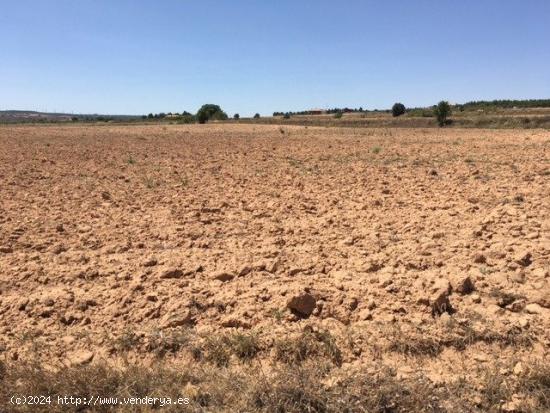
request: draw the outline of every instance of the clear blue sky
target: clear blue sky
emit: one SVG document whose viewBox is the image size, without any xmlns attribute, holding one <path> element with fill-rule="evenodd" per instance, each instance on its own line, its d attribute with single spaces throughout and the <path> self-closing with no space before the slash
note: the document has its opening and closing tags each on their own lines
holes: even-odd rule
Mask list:
<svg viewBox="0 0 550 413">
<path fill-rule="evenodd" d="M 295 110 L 337 106 L 386 108 L 400 100 L 407 106 L 430 105 L 444 98 L 453 102 L 501 98 L 550 98 L 550 0 L 399 0 L 389 1 L 261 0 L 207 1 L 175 0 L 0 0 L 0 109 L 26 109 L 88 113 L 137 114 L 188 110 L 194 113 L 202 103 L 218 103 L 230 114 L 269 114 L 276 110 Z"/>
</svg>

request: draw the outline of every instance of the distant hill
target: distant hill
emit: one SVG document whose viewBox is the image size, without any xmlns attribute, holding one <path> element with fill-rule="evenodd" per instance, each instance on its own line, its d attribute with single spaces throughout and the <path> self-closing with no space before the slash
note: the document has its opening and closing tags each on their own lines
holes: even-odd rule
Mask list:
<svg viewBox="0 0 550 413">
<path fill-rule="evenodd" d="M 140 116 L 130 115 L 111 115 L 89 114 L 49 113 L 45 112 L 18 110 L 5 110 L 0 112 L 0 123 L 42 122 L 65 122 L 88 121 L 130 121 L 142 118 Z"/>
<path fill-rule="evenodd" d="M 34 111 L 14 110 L 8 110 L 4 111 L 0 111 L 0 121 L 10 122 L 27 121 L 71 121 L 72 115 L 68 114 L 58 113 L 46 113 Z"/>
</svg>

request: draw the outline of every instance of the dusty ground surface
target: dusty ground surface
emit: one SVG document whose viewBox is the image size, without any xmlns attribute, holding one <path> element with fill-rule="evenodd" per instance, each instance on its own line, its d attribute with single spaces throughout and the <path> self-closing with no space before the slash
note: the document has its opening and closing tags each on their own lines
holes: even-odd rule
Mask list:
<svg viewBox="0 0 550 413">
<path fill-rule="evenodd" d="M 466 379 L 471 385 L 470 406 L 481 406 L 479 381 L 486 372 L 495 368 L 505 381 L 528 374 L 533 365 L 548 365 L 550 337 L 550 132 L 541 130 L 349 129 L 220 124 L 180 126 L 28 126 L 0 127 L 0 358 L 9 364 L 35 360 L 72 366 L 123 359 L 147 364 L 162 357 L 175 361 L 200 359 L 199 352 L 219 366 L 235 363 L 235 353 L 216 359 L 211 337 L 255 337 L 253 356 L 264 363 L 284 360 L 294 349 L 284 346 L 314 337 L 331 357 L 336 366 L 327 377 L 329 381 L 358 370 L 374 373 L 380 368 L 391 368 L 398 379 L 422 374 L 434 387 Z M 506 411 L 544 403 L 521 390 L 496 403 Z M 214 347 L 232 346 L 221 339 Z"/>
</svg>

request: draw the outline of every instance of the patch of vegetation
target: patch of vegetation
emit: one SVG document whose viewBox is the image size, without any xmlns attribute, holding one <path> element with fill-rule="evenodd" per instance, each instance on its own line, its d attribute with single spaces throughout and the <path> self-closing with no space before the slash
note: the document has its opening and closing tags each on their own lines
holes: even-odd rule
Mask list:
<svg viewBox="0 0 550 413">
<path fill-rule="evenodd" d="M 287 157 L 286 159 L 290 165 L 294 167 L 299 169 L 303 167 L 303 161 L 301 160 L 290 157 Z"/>
<path fill-rule="evenodd" d="M 493 273 L 497 270 L 488 267 L 486 266 L 481 266 L 477 269 L 479 269 L 480 273 L 484 275 L 488 275 Z"/>
<path fill-rule="evenodd" d="M 446 348 L 452 348 L 458 351 L 462 351 L 475 343 L 496 344 L 502 347 L 515 347 L 530 348 L 534 340 L 533 333 L 528 330 L 523 330 L 518 327 L 510 326 L 503 330 L 498 329 L 487 323 L 478 323 L 473 327 L 475 315 L 470 315 L 471 318 L 458 321 L 451 319 L 449 323 L 443 330 L 435 331 L 419 327 L 414 331 L 404 332 L 397 328 L 389 332 L 388 338 L 389 342 L 387 350 L 415 357 L 421 356 L 434 357 L 438 355 Z"/>
<path fill-rule="evenodd" d="M 176 353 L 185 348 L 189 348 L 194 343 L 195 337 L 193 333 L 187 328 L 180 328 L 170 331 L 164 331 L 158 330 L 153 332 L 148 338 L 146 349 L 147 351 L 152 352 L 159 357 L 163 357 L 168 353 Z"/>
<path fill-rule="evenodd" d="M 434 109 L 434 115 L 436 116 L 439 126 L 442 127 L 446 125 L 448 121 L 448 119 L 447 119 L 451 114 L 452 113 L 451 108 L 448 102 L 446 101 L 440 101 Z"/>
<path fill-rule="evenodd" d="M 270 311 L 270 315 L 279 322 L 280 322 L 283 320 L 285 312 L 283 310 L 279 309 L 273 309 Z"/>
<path fill-rule="evenodd" d="M 507 374 L 511 366 L 497 364 L 472 370 L 473 377 L 460 377 L 453 381 L 434 383 L 420 372 L 404 377 L 398 375 L 396 370 L 378 363 L 346 373 L 335 371 L 335 367 L 318 359 L 312 359 L 306 362 L 273 367 L 267 375 L 260 365 L 242 366 L 236 369 L 194 364 L 178 366 L 161 361 L 150 366 L 125 365 L 121 367 L 100 363 L 83 366 L 50 368 L 36 363 L 0 362 L 0 403 L 5 403 L 13 395 L 49 395 L 54 399 L 67 395 L 84 398 L 97 395 L 116 398 L 133 397 L 153 397 L 188 398 L 188 405 L 118 405 L 69 406 L 53 403 L 43 409 L 35 405 L 10 405 L 7 411 L 25 413 L 45 411 L 56 413 L 71 411 L 104 412 L 148 412 L 160 410 L 171 413 L 186 410 L 197 412 L 209 411 L 284 412 L 294 413 L 311 412 L 335 413 L 384 412 L 436 412 L 441 413 L 482 411 L 493 412 L 504 411 L 504 405 L 516 399 L 520 401 L 514 411 L 547 412 L 550 407 L 550 364 L 544 359 L 537 359 L 525 364 L 525 372 L 518 375 Z M 338 374 L 338 380 L 331 380 L 334 374 Z"/>
<path fill-rule="evenodd" d="M 301 364 L 309 359 L 325 358 L 337 365 L 341 365 L 342 361 L 342 355 L 341 351 L 338 347 L 334 338 L 327 330 L 315 330 L 311 328 L 306 328 L 300 335 L 293 337 L 286 337 L 276 342 L 274 346 L 275 350 L 275 356 L 276 360 L 281 361 L 287 364 Z"/>
<path fill-rule="evenodd" d="M 469 102 L 459 105 L 462 109 L 466 109 L 475 110 L 493 108 L 550 108 L 550 99 L 531 99 L 527 100 L 504 100 L 482 101 L 473 101 Z"/>
<path fill-rule="evenodd" d="M 402 115 L 405 114 L 406 110 L 405 106 L 401 103 L 395 103 L 392 107 L 392 115 L 393 117 L 397 117 Z"/>
<path fill-rule="evenodd" d="M 550 411 L 550 363 L 547 363 L 538 361 L 529 366 L 527 373 L 521 376 L 518 386 L 518 390 L 525 393 L 535 400 L 536 400 L 536 405 L 547 411 Z"/>
<path fill-rule="evenodd" d="M 137 348 L 140 344 L 141 341 L 139 336 L 138 336 L 132 331 L 128 329 L 125 329 L 120 336 L 115 339 L 113 343 L 114 346 L 117 351 L 126 352 L 133 350 L 137 350 Z"/>
<path fill-rule="evenodd" d="M 89 398 L 94 396 L 107 397 L 130 397 L 159 396 L 176 398 L 185 398 L 184 385 L 197 380 L 186 370 L 170 369 L 163 365 L 157 365 L 151 368 L 142 366 L 128 366 L 122 369 L 105 364 L 98 364 L 67 368 L 49 369 L 44 366 L 34 363 L 22 363 L 15 366 L 7 366 L 0 363 L 0 409 L 3 410 L 12 395 L 50 395 L 52 403 L 48 405 L 13 405 L 4 411 L 17 412 L 51 412 L 84 411 L 83 406 L 73 406 L 57 403 L 57 397 L 73 396 L 81 398 Z M 137 410 L 135 405 L 119 406 L 115 410 L 114 406 L 105 404 L 84 409 L 88 411 L 105 412 L 117 410 L 121 412 L 150 411 L 144 406 Z M 173 412 L 179 411 L 172 406 L 162 411 Z M 161 407 L 158 402 L 156 408 Z"/>
<path fill-rule="evenodd" d="M 183 177 L 181 177 L 180 182 L 180 186 L 184 188 L 188 186 L 189 185 L 189 181 L 187 177 L 185 176 Z"/>
<path fill-rule="evenodd" d="M 431 118 L 434 116 L 433 109 L 420 108 L 416 108 L 416 109 L 409 110 L 408 115 L 410 117 L 416 117 Z"/>
<path fill-rule="evenodd" d="M 182 115 L 182 116 L 177 118 L 176 121 L 179 124 L 190 124 L 195 122 L 196 121 L 195 116 L 194 116 L 190 114 L 186 115 Z"/>
<path fill-rule="evenodd" d="M 251 333 L 249 334 L 242 333 L 236 332 L 229 336 L 226 341 L 231 350 L 239 359 L 244 360 L 250 360 L 254 358 L 258 353 L 260 349 L 259 341 L 257 335 Z"/>
<path fill-rule="evenodd" d="M 522 194 L 518 194 L 513 197 L 513 201 L 517 203 L 521 203 L 525 201 L 525 199 L 523 195 Z"/>
<path fill-rule="evenodd" d="M 490 296 L 496 299 L 498 306 L 503 308 L 511 304 L 517 300 L 526 298 L 522 295 L 511 292 L 504 291 L 500 289 L 494 288 L 489 292 Z"/>
<path fill-rule="evenodd" d="M 153 178 L 149 177 L 145 177 L 145 178 L 144 182 L 146 187 L 149 189 L 153 189 L 157 187 L 158 185 L 158 184 Z"/>
<path fill-rule="evenodd" d="M 228 366 L 232 355 L 243 361 L 250 361 L 257 355 L 260 350 L 258 337 L 254 334 L 247 334 L 235 332 L 235 333 L 226 335 L 208 336 L 201 347 L 202 357 L 207 361 L 219 367 Z"/>
<path fill-rule="evenodd" d="M 227 120 L 228 118 L 227 114 L 223 111 L 219 105 L 211 104 L 204 104 L 198 111 L 196 115 L 197 121 L 202 124 L 206 123 L 211 120 Z"/>
</svg>

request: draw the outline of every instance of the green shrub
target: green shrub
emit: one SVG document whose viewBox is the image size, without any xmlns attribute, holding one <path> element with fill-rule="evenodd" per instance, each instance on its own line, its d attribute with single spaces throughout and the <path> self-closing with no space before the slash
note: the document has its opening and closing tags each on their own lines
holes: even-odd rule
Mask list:
<svg viewBox="0 0 550 413">
<path fill-rule="evenodd" d="M 334 118 L 338 119 L 342 118 L 343 114 L 341 111 L 339 111 L 334 114 Z"/>
<path fill-rule="evenodd" d="M 193 123 L 195 122 L 195 118 L 193 115 L 187 114 L 189 115 L 184 115 L 180 117 L 177 121 L 178 124 L 188 124 Z"/>
<path fill-rule="evenodd" d="M 447 119 L 451 114 L 451 108 L 448 102 L 446 101 L 440 101 L 434 110 L 434 115 L 436 116 L 438 123 L 440 127 L 444 126 L 448 122 Z"/>
<path fill-rule="evenodd" d="M 401 103 L 395 103 L 392 108 L 392 115 L 395 117 L 405 114 L 406 109 L 404 105 Z"/>
<path fill-rule="evenodd" d="M 255 119 L 259 119 L 260 118 L 260 114 L 258 113 L 256 113 L 253 118 Z"/>
</svg>

